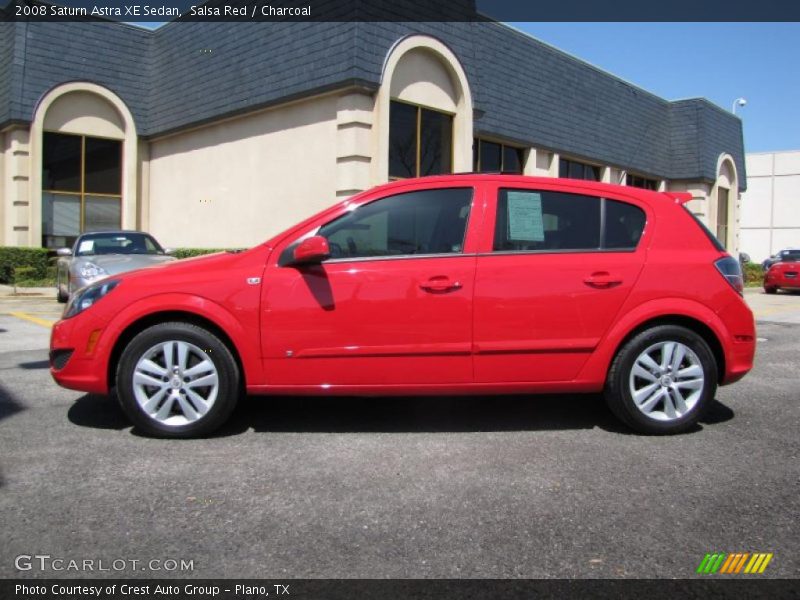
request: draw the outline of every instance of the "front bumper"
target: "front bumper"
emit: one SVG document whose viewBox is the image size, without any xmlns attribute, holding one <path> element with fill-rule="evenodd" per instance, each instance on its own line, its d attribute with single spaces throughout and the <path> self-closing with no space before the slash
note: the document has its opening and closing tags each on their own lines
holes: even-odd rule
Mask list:
<svg viewBox="0 0 800 600">
<path fill-rule="evenodd" d="M 103 327 L 98 327 L 97 320 L 83 319 L 79 316 L 59 321 L 52 327 L 50 345 L 50 374 L 60 386 L 70 389 L 100 394 L 108 394 L 108 366 L 109 350 L 103 342 Z"/>
</svg>

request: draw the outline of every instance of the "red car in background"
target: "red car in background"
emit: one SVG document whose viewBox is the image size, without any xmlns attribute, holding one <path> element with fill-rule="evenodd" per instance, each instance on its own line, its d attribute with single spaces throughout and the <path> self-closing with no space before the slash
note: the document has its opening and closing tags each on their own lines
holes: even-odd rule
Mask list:
<svg viewBox="0 0 800 600">
<path fill-rule="evenodd" d="M 106 278 L 75 293 L 51 334 L 51 374 L 62 387 L 103 394 L 114 390 L 125 412 L 140 430 L 163 438 L 206 435 L 226 421 L 241 394 L 402 395 L 568 392 L 603 392 L 612 411 L 632 428 L 645 433 L 676 433 L 694 426 L 720 385 L 735 382 L 751 370 L 755 349 L 754 319 L 743 299 L 741 267 L 683 205 L 691 196 L 585 181 L 500 175 L 450 175 L 394 182 L 354 196 L 250 250 L 175 262 Z"/>
<path fill-rule="evenodd" d="M 792 249 L 781 251 L 778 255 L 779 262 L 774 263 L 765 271 L 763 285 L 766 293 L 771 294 L 775 293 L 780 289 L 800 289 L 800 249 Z"/>
</svg>

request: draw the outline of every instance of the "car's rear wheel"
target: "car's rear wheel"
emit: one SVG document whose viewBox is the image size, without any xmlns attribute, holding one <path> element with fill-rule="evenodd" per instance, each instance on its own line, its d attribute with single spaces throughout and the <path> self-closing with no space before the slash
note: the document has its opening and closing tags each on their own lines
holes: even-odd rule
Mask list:
<svg viewBox="0 0 800 600">
<path fill-rule="evenodd" d="M 196 325 L 180 322 L 169 322 L 153 326 L 139 333 L 124 349 L 118 365 L 116 383 L 119 400 L 125 412 L 137 427 L 148 434 L 160 437 L 183 438 L 207 435 L 218 428 L 227 420 L 236 404 L 240 391 L 240 376 L 238 366 L 229 349 L 216 335 Z"/>
<path fill-rule="evenodd" d="M 778 288 L 776 287 L 765 287 L 764 289 L 765 293 L 769 294 L 773 294 L 777 293 Z"/>
<path fill-rule="evenodd" d="M 608 375 L 605 394 L 609 406 L 616 416 L 632 428 L 640 432 L 650 434 L 670 434 L 685 431 L 695 425 L 714 396 L 717 385 L 717 366 L 714 356 L 705 340 L 693 331 L 680 326 L 664 325 L 650 328 L 636 335 L 618 351 Z"/>
</svg>

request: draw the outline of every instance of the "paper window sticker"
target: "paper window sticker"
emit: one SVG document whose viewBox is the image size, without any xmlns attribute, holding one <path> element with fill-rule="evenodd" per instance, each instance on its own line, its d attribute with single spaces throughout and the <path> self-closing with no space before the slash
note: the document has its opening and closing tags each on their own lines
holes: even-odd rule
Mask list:
<svg viewBox="0 0 800 600">
<path fill-rule="evenodd" d="M 85 240 L 80 243 L 79 247 L 78 252 L 83 253 L 88 252 L 92 252 L 94 247 L 94 240 Z"/>
<path fill-rule="evenodd" d="M 508 191 L 507 196 L 508 228 L 509 239 L 514 241 L 543 242 L 545 238 L 543 220 L 541 194 L 528 192 L 518 192 Z"/>
</svg>

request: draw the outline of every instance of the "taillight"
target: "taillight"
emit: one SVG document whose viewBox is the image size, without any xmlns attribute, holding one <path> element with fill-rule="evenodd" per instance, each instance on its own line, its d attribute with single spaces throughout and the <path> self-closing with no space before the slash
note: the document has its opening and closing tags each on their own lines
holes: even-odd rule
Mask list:
<svg viewBox="0 0 800 600">
<path fill-rule="evenodd" d="M 743 296 L 744 282 L 741 267 L 739 261 L 730 256 L 726 256 L 719 259 L 714 263 L 718 271 L 739 294 Z"/>
</svg>

